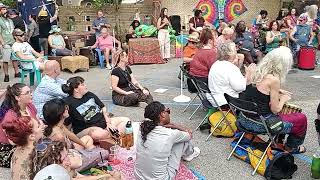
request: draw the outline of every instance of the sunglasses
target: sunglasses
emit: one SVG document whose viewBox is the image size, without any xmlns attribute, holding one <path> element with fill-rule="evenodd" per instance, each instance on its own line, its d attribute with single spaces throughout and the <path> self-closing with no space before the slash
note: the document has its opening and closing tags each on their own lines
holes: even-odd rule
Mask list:
<svg viewBox="0 0 320 180">
<path fill-rule="evenodd" d="M 166 111 L 169 115 L 171 112 L 170 108 L 166 108 L 164 111 L 165 113 Z"/>
<path fill-rule="evenodd" d="M 15 35 L 21 37 L 25 35 L 24 33 L 20 35 Z"/>
</svg>

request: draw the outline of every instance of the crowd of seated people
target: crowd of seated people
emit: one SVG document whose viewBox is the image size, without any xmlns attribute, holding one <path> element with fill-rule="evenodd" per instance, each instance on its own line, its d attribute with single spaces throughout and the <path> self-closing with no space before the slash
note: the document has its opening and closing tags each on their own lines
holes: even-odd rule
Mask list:
<svg viewBox="0 0 320 180">
<path fill-rule="evenodd" d="M 37 110 L 32 101 L 38 97 L 32 95 L 33 93 L 27 85 L 21 83 L 17 83 L 7 87 L 4 100 L 0 109 L 1 114 L 0 135 L 0 139 L 1 159 L 0 163 L 1 167 L 11 167 L 12 171 L 11 175 L 13 179 L 32 179 L 40 169 L 51 164 L 59 164 L 63 165 L 63 159 L 56 161 L 51 160 L 55 158 L 59 159 L 61 154 L 50 154 L 58 156 L 49 158 L 49 154 L 46 155 L 47 160 L 53 161 L 45 164 L 41 160 L 34 162 L 34 158 L 39 158 L 39 156 L 35 156 L 34 152 L 43 154 L 47 146 L 55 145 L 54 141 L 60 142 L 68 153 L 64 153 L 70 161 L 67 170 L 75 179 L 87 179 L 87 176 L 82 177 L 76 172 L 96 166 L 101 160 L 101 158 L 108 158 L 108 151 L 96 147 L 95 144 L 101 140 L 112 138 L 110 131 L 119 131 L 119 134 L 124 132 L 125 126 L 129 118 L 109 118 L 106 108 L 102 102 L 92 93 L 87 91 L 83 80 L 80 76 L 69 79 L 65 84 L 54 84 L 56 88 L 66 91 L 69 97 L 52 94 L 49 90 L 47 96 L 40 97 L 49 100 L 43 104 L 42 111 L 42 120 L 37 117 Z M 54 63 L 49 66 L 49 75 L 52 75 L 50 71 L 57 62 L 53 61 Z M 71 130 L 66 126 L 68 117 L 70 118 Z M 121 179 L 117 173 L 112 173 L 107 176 L 115 176 Z M 99 179 L 99 177 L 91 176 L 88 179 Z M 53 81 L 47 81 L 46 84 L 53 84 Z M 40 94 L 45 95 L 46 92 L 42 90 Z M 52 77 L 43 77 L 47 79 Z"/>
<path fill-rule="evenodd" d="M 126 117 L 110 117 L 107 108 L 97 95 L 87 89 L 84 78 L 78 76 L 69 78 L 67 81 L 60 78 L 60 67 L 58 62 L 53 60 L 45 62 L 42 55 L 34 50 L 29 43 L 24 42 L 24 32 L 19 29 L 15 29 L 12 34 L 16 42 L 11 46 L 18 58 L 33 60 L 37 68 L 45 71 L 41 83 L 37 86 L 34 93 L 26 84 L 17 83 L 7 87 L 4 100 L 0 108 L 0 166 L 12 168 L 12 179 L 30 179 L 49 175 L 45 169 L 51 167 L 65 172 L 74 179 L 98 179 L 102 176 L 83 177 L 77 173 L 81 170 L 96 166 L 99 160 L 108 156 L 108 152 L 96 146 L 101 140 L 114 138 L 113 131 L 124 133 L 126 124 L 130 119 Z M 244 21 L 239 21 L 236 26 L 221 21 L 219 32 L 211 28 L 203 18 L 200 10 L 195 11 L 195 17 L 190 19 L 190 34 L 188 38 L 188 44 L 184 49 L 184 60 L 188 65 L 187 71 L 195 78 L 207 84 L 217 104 L 213 100 L 209 94 L 207 98 L 214 107 L 218 106 L 225 108 L 227 103 L 224 97 L 225 93 L 236 98 L 242 98 L 256 103 L 267 121 L 277 118 L 284 125 L 281 134 L 288 135 L 284 144 L 285 150 L 291 153 L 303 153 L 307 150 L 303 145 L 307 128 L 307 117 L 302 113 L 298 113 L 286 115 L 278 115 L 286 102 L 291 99 L 291 93 L 281 88 L 286 77 L 293 64 L 293 58 L 299 51 L 300 47 L 312 45 L 314 30 L 309 20 L 314 18 L 308 11 L 297 18 L 293 8 L 287 16 L 282 15 L 269 23 L 268 13 L 262 9 L 254 24 L 256 29 L 266 31 L 265 44 L 266 49 L 260 49 L 257 38 Z M 111 76 L 112 100 L 114 104 L 122 106 L 137 106 L 141 102 L 147 103 L 144 114 L 145 119 L 141 124 L 137 140 L 137 150 L 134 174 L 137 179 L 173 179 L 178 172 L 181 159 L 189 161 L 200 155 L 200 149 L 191 145 L 192 130 L 170 122 L 170 109 L 159 102 L 154 101 L 150 91 L 138 82 L 128 64 L 128 50 L 121 47 L 121 42 L 111 36 L 107 27 L 101 26 L 96 42 L 91 48 L 98 48 L 104 53 L 108 69 L 112 69 Z M 51 26 L 51 34 L 48 39 L 49 44 L 56 55 L 70 55 L 71 51 L 66 49 L 63 37 L 59 34 L 60 30 L 57 26 Z M 263 131 L 263 127 L 251 123 L 246 116 L 239 114 L 237 121 L 246 129 L 258 132 Z M 169 24 L 167 17 L 168 9 L 163 9 L 163 27 Z M 290 43 L 285 45 L 290 47 L 282 47 L 283 33 L 290 38 Z M 121 175 L 117 171 L 103 176 L 121 179 Z M 133 21 L 131 35 L 135 27 L 139 25 L 139 21 Z M 285 136 L 280 136 L 276 141 L 283 142 Z M 189 82 L 188 88 L 198 91 Z M 119 52 L 114 49 L 115 42 L 118 46 Z M 112 59 L 111 66 L 108 60 L 111 53 Z M 22 64 L 26 69 L 31 63 Z"/>
</svg>

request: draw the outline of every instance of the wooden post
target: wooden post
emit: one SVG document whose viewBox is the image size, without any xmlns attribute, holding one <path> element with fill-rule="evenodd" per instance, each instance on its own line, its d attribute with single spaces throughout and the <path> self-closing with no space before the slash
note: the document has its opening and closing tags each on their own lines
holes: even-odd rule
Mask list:
<svg viewBox="0 0 320 180">
<path fill-rule="evenodd" d="M 153 0 L 154 10 L 153 19 L 153 23 L 156 27 L 157 24 L 157 21 L 160 15 L 161 7 L 161 0 Z"/>
</svg>

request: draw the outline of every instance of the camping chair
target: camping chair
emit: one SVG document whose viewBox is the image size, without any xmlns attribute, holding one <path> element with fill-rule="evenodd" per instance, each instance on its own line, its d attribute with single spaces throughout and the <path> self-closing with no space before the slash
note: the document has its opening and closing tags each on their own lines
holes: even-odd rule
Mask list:
<svg viewBox="0 0 320 180">
<path fill-rule="evenodd" d="M 183 74 L 183 77 L 180 78 L 182 78 L 186 77 L 187 79 L 191 79 L 189 72 L 186 71 L 188 70 L 186 70 L 184 65 L 181 65 L 180 68 Z M 183 111 L 184 113 L 187 109 L 194 101 L 198 96 L 198 92 L 197 91 L 196 94 L 184 109 Z M 194 94 L 195 92 L 191 92 L 188 88 L 189 93 Z M 195 112 L 197 112 L 195 111 L 192 115 L 192 116 L 189 117 L 189 121 L 190 120 Z M 199 108 L 195 109 L 198 110 L 200 108 L 201 105 L 198 106 Z"/>
<path fill-rule="evenodd" d="M 203 82 L 192 76 L 191 75 L 191 79 L 195 86 L 198 91 L 198 97 L 200 98 L 201 102 L 201 103 L 208 111 L 206 115 L 198 125 L 195 130 L 197 130 L 203 123 L 212 113 L 212 112 L 216 110 L 216 108 L 212 106 L 212 105 L 208 100 L 206 96 L 207 93 L 210 93 L 210 91 L 207 84 L 204 82 Z"/>
<path fill-rule="evenodd" d="M 99 60 L 100 68 L 103 69 L 104 68 L 104 64 L 105 58 L 102 52 L 99 48 L 95 48 L 97 49 L 93 49 L 96 51 L 97 57 L 96 59 Z M 112 52 L 109 56 L 109 60 L 112 59 Z"/>
<path fill-rule="evenodd" d="M 20 82 L 23 83 L 24 83 L 24 81 L 25 75 L 29 73 L 30 85 L 31 86 L 35 85 L 34 84 L 34 76 L 36 76 L 37 83 L 40 84 L 41 80 L 41 74 L 40 70 L 36 68 L 33 60 L 29 60 L 21 59 L 20 57 L 16 56 L 18 55 L 14 52 L 11 53 L 11 58 L 12 60 L 16 60 L 20 62 L 31 63 L 32 63 L 33 68 L 31 69 L 26 69 L 22 67 L 24 66 L 19 66 L 20 68 L 21 78 Z"/>
<path fill-rule="evenodd" d="M 259 114 L 258 107 L 256 103 L 243 100 L 235 98 L 232 97 L 227 94 L 224 94 L 225 98 L 227 101 L 229 106 L 233 112 L 237 111 L 238 112 L 243 116 L 247 117 L 246 119 L 247 119 L 253 123 L 259 124 L 264 126 L 265 128 L 265 132 L 254 132 L 250 130 L 246 129 L 237 121 L 236 124 L 237 128 L 242 132 L 242 134 L 236 144 L 227 158 L 229 161 L 231 157 L 234 152 L 235 152 L 236 148 L 240 148 L 250 153 L 260 159 L 254 170 L 252 173 L 253 176 L 255 174 L 262 161 L 266 155 L 268 149 L 272 144 L 275 145 L 275 139 L 277 135 L 274 135 L 270 133 L 266 124 L 266 120 L 263 116 Z M 262 155 L 260 156 L 250 152 L 240 145 L 241 140 L 244 138 L 245 134 L 252 134 L 254 138 L 255 137 L 259 135 L 267 135 L 269 139 L 268 140 L 268 144 Z M 253 119 L 246 116 L 250 115 L 256 117 L 258 118 Z"/>
</svg>

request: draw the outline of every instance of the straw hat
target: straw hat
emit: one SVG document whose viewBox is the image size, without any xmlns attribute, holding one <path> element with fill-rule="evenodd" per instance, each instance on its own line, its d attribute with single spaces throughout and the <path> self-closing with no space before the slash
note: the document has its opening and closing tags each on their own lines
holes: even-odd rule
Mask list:
<svg viewBox="0 0 320 180">
<path fill-rule="evenodd" d="M 199 33 L 195 32 L 194 32 L 188 36 L 187 40 L 193 42 L 199 42 Z"/>
<path fill-rule="evenodd" d="M 50 34 L 54 33 L 58 33 L 62 31 L 61 30 L 57 25 L 53 25 L 52 24 L 51 29 L 49 32 Z"/>
</svg>

